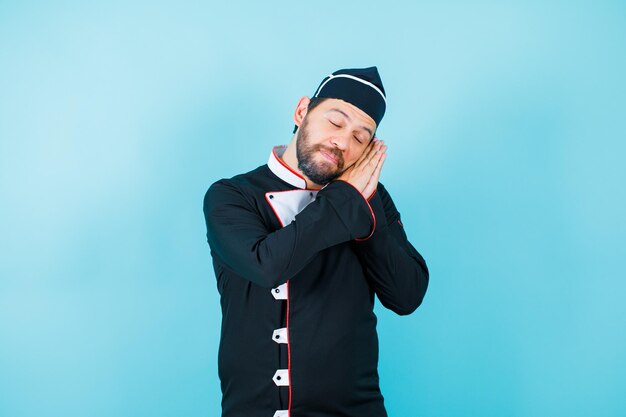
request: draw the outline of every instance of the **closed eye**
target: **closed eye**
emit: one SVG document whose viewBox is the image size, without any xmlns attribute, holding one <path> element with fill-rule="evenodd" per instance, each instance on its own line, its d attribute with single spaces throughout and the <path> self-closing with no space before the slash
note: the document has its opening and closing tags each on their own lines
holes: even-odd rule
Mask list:
<svg viewBox="0 0 626 417">
<path fill-rule="evenodd" d="M 336 127 L 340 128 L 342 126 L 330 120 L 329 121 L 330 123 Z"/>
<path fill-rule="evenodd" d="M 362 142 L 357 136 L 353 136 L 358 143 L 361 144 Z"/>
</svg>

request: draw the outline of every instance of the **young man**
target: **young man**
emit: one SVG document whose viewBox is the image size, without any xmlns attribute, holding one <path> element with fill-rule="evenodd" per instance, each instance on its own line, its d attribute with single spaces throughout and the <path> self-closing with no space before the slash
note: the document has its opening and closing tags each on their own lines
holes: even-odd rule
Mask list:
<svg viewBox="0 0 626 417">
<path fill-rule="evenodd" d="M 220 295 L 223 318 L 218 361 L 222 392 L 222 417 L 387 417 L 379 386 L 376 317 L 373 311 L 375 294 L 384 306 L 401 315 L 410 314 L 421 304 L 428 284 L 428 271 L 423 258 L 408 241 L 394 203 L 378 179 L 385 160 L 386 146 L 373 136 L 387 108 L 385 93 L 376 67 L 338 70 L 324 79 L 312 99 L 302 97 L 293 115 L 297 130 L 288 146 L 277 146 L 272 150 L 268 163 L 247 173 L 215 182 L 206 193 L 204 207 L 208 238 Z"/>
</svg>

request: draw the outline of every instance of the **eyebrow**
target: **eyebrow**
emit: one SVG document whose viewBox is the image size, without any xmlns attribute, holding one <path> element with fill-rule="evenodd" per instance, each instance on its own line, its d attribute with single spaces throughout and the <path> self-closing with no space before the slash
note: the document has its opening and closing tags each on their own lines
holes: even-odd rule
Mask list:
<svg viewBox="0 0 626 417">
<path fill-rule="evenodd" d="M 347 119 L 350 121 L 352 121 L 351 117 L 348 114 L 341 110 L 337 108 L 332 108 L 328 111 L 333 111 L 337 112 L 341 114 Z M 365 126 L 358 126 L 369 133 L 370 137 L 373 135 L 371 134 L 373 134 L 371 129 Z"/>
</svg>

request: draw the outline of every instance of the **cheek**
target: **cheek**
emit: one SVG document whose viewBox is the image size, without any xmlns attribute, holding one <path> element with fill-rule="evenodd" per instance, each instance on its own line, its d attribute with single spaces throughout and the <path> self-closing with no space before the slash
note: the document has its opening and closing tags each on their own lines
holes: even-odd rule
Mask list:
<svg viewBox="0 0 626 417">
<path fill-rule="evenodd" d="M 358 146 L 360 147 L 355 147 L 351 152 L 350 159 L 351 157 L 352 163 L 353 163 L 357 161 L 363 154 L 365 151 L 367 147 L 365 146 Z"/>
<path fill-rule="evenodd" d="M 357 152 L 352 152 L 348 155 L 344 155 L 344 168 L 346 168 L 352 166 L 360 157 L 362 153 L 361 151 L 355 151 Z"/>
</svg>

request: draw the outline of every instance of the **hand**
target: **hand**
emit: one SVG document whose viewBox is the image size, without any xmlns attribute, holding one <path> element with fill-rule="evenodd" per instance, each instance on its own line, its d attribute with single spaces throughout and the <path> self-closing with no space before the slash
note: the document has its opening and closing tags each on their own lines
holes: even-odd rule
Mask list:
<svg viewBox="0 0 626 417">
<path fill-rule="evenodd" d="M 353 165 L 343 172 L 338 179 L 348 182 L 361 192 L 361 193 L 367 200 L 373 195 L 377 187 L 380 174 L 383 165 L 386 158 L 386 146 L 383 141 L 374 138 L 357 161 Z"/>
</svg>

